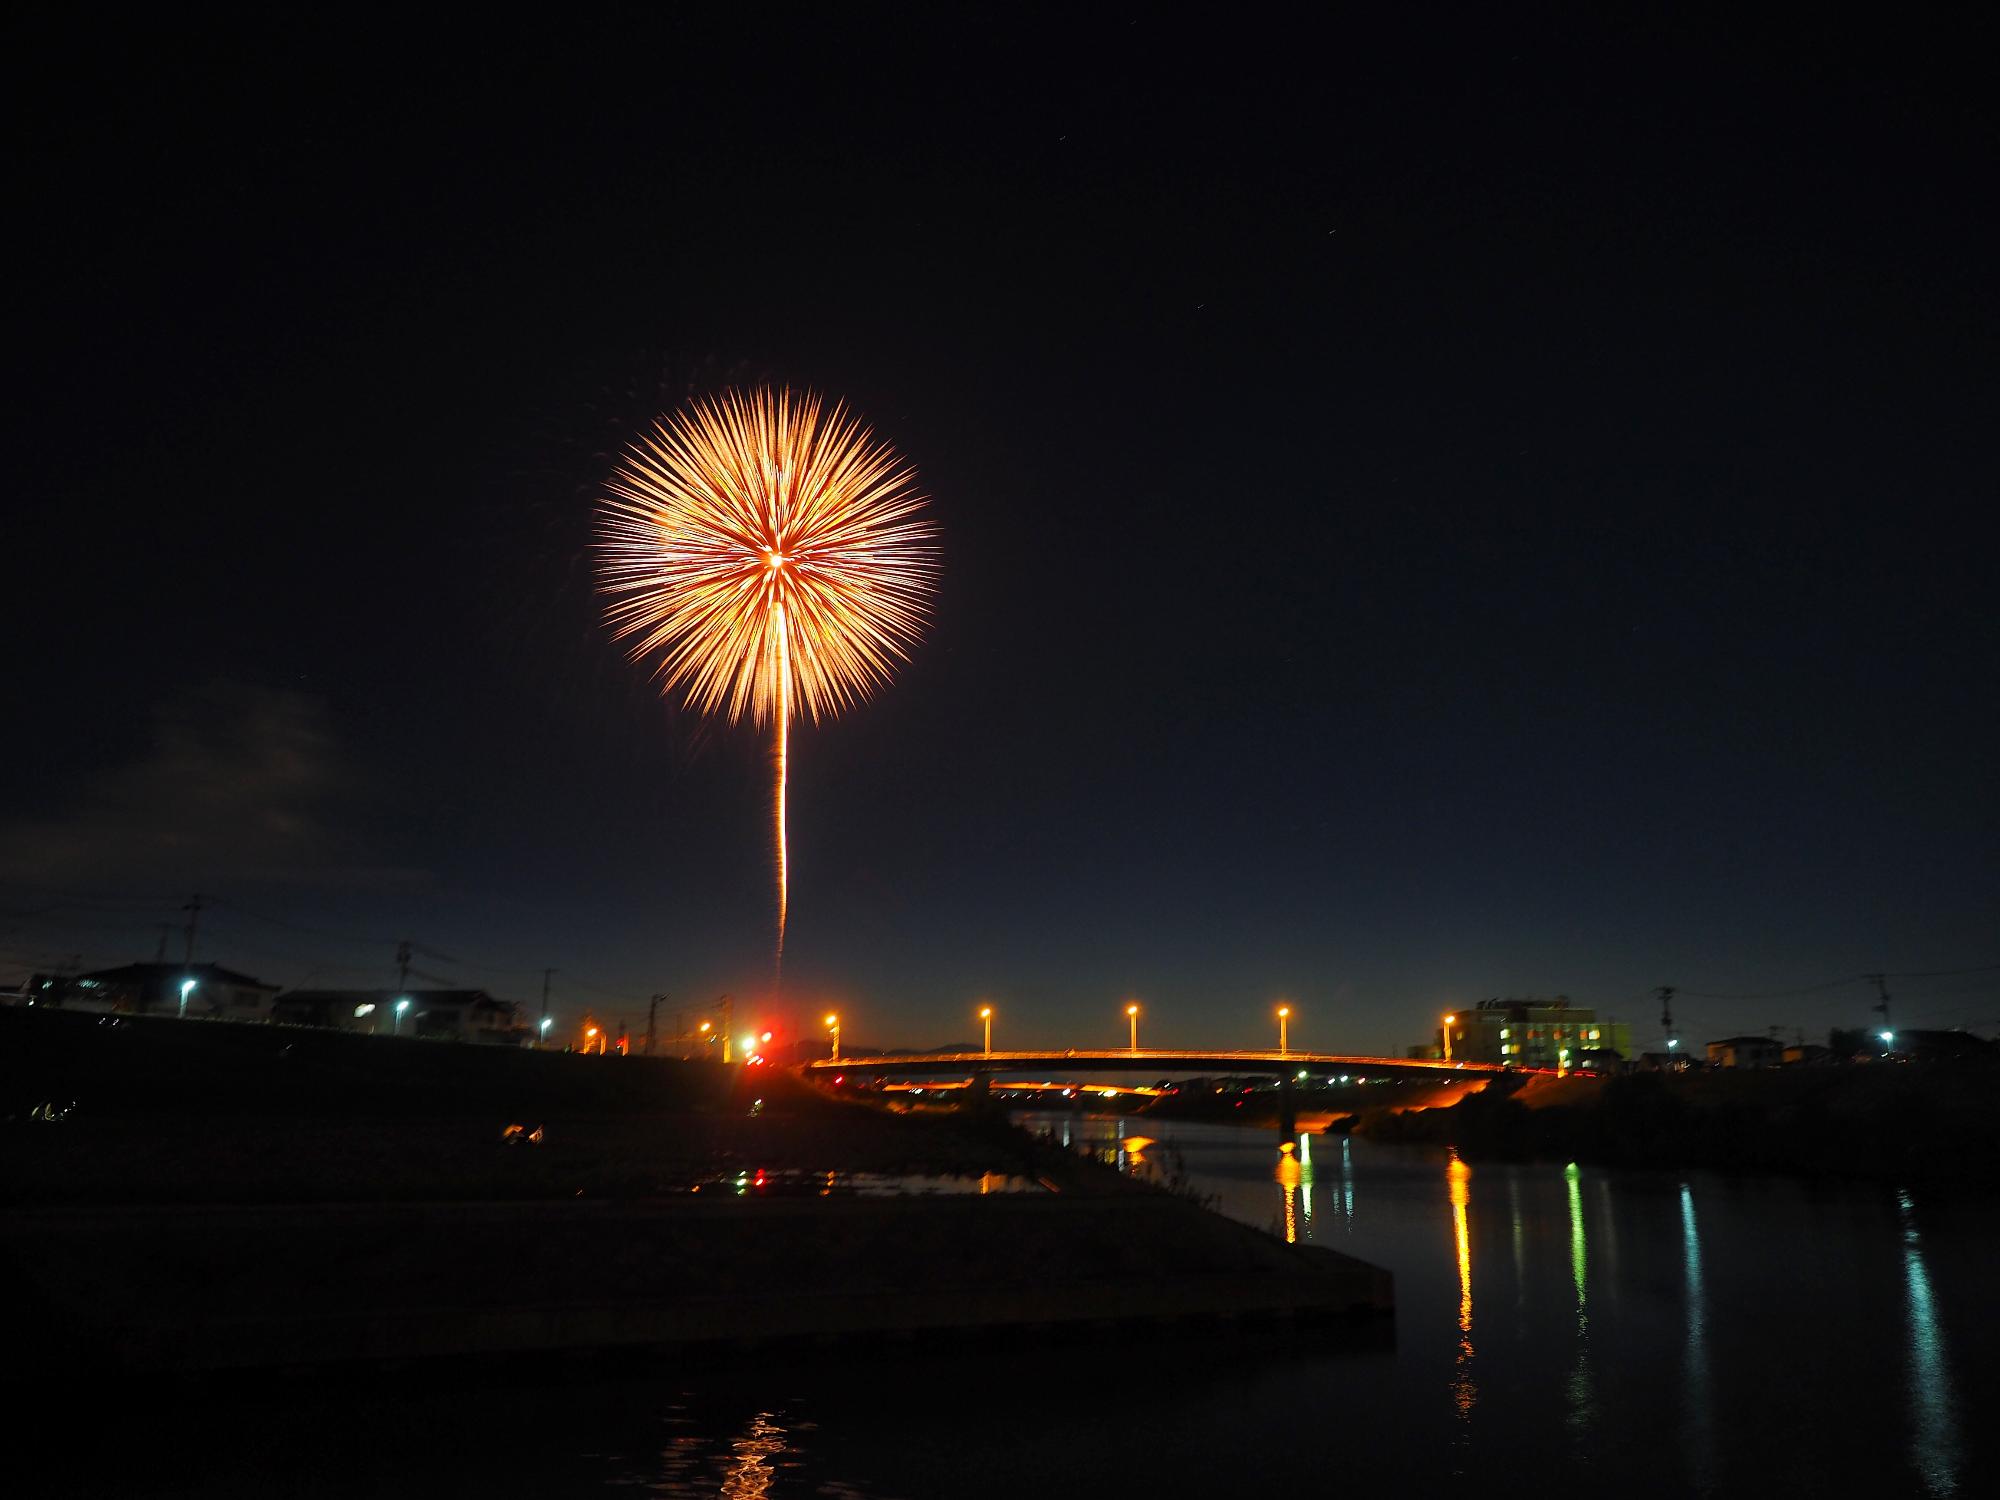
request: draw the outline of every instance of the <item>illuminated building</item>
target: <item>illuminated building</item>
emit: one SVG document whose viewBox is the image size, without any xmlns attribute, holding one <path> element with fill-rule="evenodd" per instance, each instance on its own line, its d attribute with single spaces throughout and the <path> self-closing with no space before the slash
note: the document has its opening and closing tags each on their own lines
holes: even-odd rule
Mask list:
<svg viewBox="0 0 2000 1500">
<path fill-rule="evenodd" d="M 1489 999 L 1451 1011 L 1449 1054 L 1453 1060 L 1535 1068 L 1580 1067 L 1605 1060 L 1606 1052 L 1625 1060 L 1632 1057 L 1629 1025 L 1599 1017 L 1593 1008 L 1573 1006 L 1564 995 L 1551 999 Z M 1439 1058 L 1445 1054 L 1441 1024 L 1439 1038 L 1425 1054 Z"/>
</svg>

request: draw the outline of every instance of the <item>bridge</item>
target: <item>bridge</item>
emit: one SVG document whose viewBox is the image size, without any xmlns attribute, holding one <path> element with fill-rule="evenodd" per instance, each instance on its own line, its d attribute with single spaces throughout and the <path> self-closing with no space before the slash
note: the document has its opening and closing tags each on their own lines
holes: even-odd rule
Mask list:
<svg viewBox="0 0 2000 1500">
<path fill-rule="evenodd" d="M 1267 1074 L 1284 1079 L 1306 1072 L 1437 1078 L 1440 1074 L 1461 1077 L 1502 1074 L 1506 1071 L 1500 1064 L 1314 1053 L 1294 1050 L 1185 1050 L 1120 1048 L 889 1054 L 811 1060 L 800 1067 L 806 1076 L 840 1073 L 904 1077 L 934 1074 L 964 1078 L 968 1074 L 1135 1071 L 1152 1073 Z"/>
</svg>

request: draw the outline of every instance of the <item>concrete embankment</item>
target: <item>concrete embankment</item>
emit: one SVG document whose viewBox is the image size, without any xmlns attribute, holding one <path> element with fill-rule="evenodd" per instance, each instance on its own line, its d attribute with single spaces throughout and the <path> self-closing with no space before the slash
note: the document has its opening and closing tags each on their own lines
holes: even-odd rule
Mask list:
<svg viewBox="0 0 2000 1500">
<path fill-rule="evenodd" d="M 1197 1326 L 1245 1320 L 1345 1321 L 1390 1311 L 1389 1273 L 1329 1251 L 1287 1245 L 1162 1193 L 1122 1193 L 1093 1197 L 1027 1192 L 963 1196 L 589 1203 L 67 1208 L 0 1213 L 0 1259 L 10 1290 L 9 1363 L 42 1379 L 55 1374 L 246 1369 L 578 1350 L 659 1349 L 760 1340 L 858 1338 L 1140 1323 Z"/>
<path fill-rule="evenodd" d="M 778 1070 L 502 1052 L 264 1028 L 15 1015 L 0 1024 L 0 1082 L 9 1103 L 0 1132 L 0 1330 L 8 1382 L 130 1373 L 247 1370 L 579 1352 L 680 1350 L 747 1341 L 1021 1334 L 1056 1328 L 1351 1319 L 1390 1309 L 1389 1274 L 1329 1251 L 1289 1245 L 1030 1137 L 996 1118 L 925 1118 L 830 1101 Z M 981 1175 L 1027 1190 L 872 1197 L 858 1190 L 905 1177 L 968 1188 Z"/>
</svg>

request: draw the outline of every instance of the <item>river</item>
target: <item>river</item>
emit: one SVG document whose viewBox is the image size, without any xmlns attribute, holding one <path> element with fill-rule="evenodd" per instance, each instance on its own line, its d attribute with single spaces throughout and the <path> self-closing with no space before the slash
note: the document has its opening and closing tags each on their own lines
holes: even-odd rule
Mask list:
<svg viewBox="0 0 2000 1500">
<path fill-rule="evenodd" d="M 227 1446 L 165 1442 L 120 1494 L 597 1496 L 1088 1497 L 1400 1492 L 1463 1480 L 1500 1491 L 1605 1489 L 1640 1495 L 1971 1495 L 1996 1492 L 1996 1369 L 1985 1346 L 2000 1322 L 2000 1206 L 1986 1198 L 1923 1201 L 1893 1188 L 1543 1165 L 1465 1165 L 1443 1153 L 1321 1135 L 1284 1154 L 1267 1131 L 1051 1114 L 1026 1121 L 1143 1172 L 1184 1171 L 1186 1186 L 1247 1223 L 1390 1267 L 1399 1299 L 1393 1328 L 1365 1338 L 1064 1344 L 1044 1350 L 981 1351 L 976 1337 L 748 1364 L 683 1381 L 545 1381 L 504 1389 L 449 1384 L 385 1410 L 365 1390 L 304 1415 L 269 1393 L 247 1394 Z"/>
</svg>

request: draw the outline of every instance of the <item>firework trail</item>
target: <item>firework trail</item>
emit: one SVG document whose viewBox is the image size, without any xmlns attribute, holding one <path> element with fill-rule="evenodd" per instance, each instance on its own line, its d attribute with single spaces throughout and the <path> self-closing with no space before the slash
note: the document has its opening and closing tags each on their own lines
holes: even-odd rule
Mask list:
<svg viewBox="0 0 2000 1500">
<path fill-rule="evenodd" d="M 609 624 L 637 660 L 652 660 L 665 691 L 681 690 L 691 708 L 774 725 L 774 834 L 777 900 L 776 960 L 781 974 L 788 901 L 786 806 L 790 721 L 801 707 L 816 722 L 839 712 L 888 679 L 922 631 L 938 570 L 934 526 L 918 514 L 925 504 L 909 465 L 840 406 L 788 391 L 759 390 L 695 400 L 634 441 L 614 471 L 598 513 L 599 578 Z"/>
</svg>

